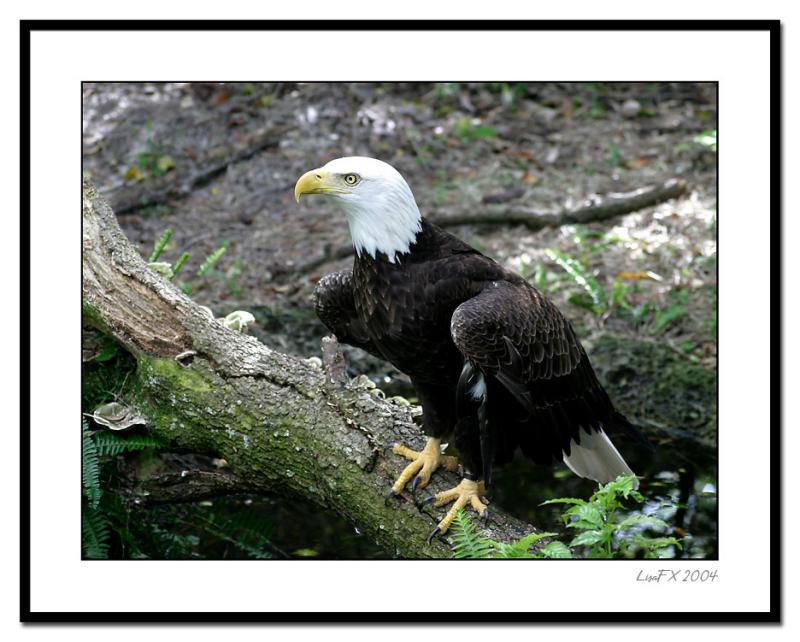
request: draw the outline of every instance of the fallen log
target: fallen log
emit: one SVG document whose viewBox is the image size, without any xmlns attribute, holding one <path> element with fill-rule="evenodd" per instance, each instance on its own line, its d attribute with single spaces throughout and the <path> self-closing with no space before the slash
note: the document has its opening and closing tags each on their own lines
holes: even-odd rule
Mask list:
<svg viewBox="0 0 800 642">
<path fill-rule="evenodd" d="M 169 199 L 188 195 L 194 187 L 222 171 L 231 164 L 245 159 L 268 147 L 276 146 L 288 128 L 265 127 L 242 135 L 228 144 L 206 150 L 201 157 L 193 159 L 186 156 L 176 168 L 156 177 L 150 177 L 134 182 L 127 182 L 108 191 L 108 199 L 117 215 L 144 206 L 149 206 L 166 203 Z"/>
<path fill-rule="evenodd" d="M 464 225 L 525 225 L 529 230 L 537 231 L 544 228 L 604 221 L 619 216 L 637 211 L 681 196 L 687 193 L 688 189 L 686 182 L 680 179 L 671 179 L 659 185 L 645 188 L 629 193 L 609 196 L 577 208 L 558 212 L 545 212 L 532 208 L 517 206 L 495 209 L 485 209 L 478 213 L 469 214 L 455 213 L 445 208 L 434 208 L 429 211 L 428 218 L 439 227 L 452 227 Z M 308 273 L 328 262 L 345 258 L 353 253 L 352 244 L 347 244 L 332 248 L 328 248 L 322 253 L 311 258 L 297 266 L 294 273 Z"/>
<path fill-rule="evenodd" d="M 639 210 L 681 196 L 687 192 L 687 184 L 681 179 L 671 179 L 660 185 L 641 189 L 631 193 L 610 196 L 574 209 L 555 213 L 545 212 L 531 208 L 515 206 L 492 211 L 486 210 L 476 214 L 453 214 L 434 211 L 430 219 L 441 227 L 462 225 L 517 224 L 525 225 L 529 230 L 537 230 L 547 227 L 557 227 L 570 224 L 582 224 L 602 221 Z"/>
<path fill-rule="evenodd" d="M 325 347 L 326 370 L 318 360 L 304 360 L 278 353 L 251 336 L 230 330 L 147 266 L 122 233 L 111 208 L 90 183 L 83 181 L 83 323 L 115 339 L 137 362 L 121 402 L 145 418 L 148 430 L 177 449 L 225 459 L 225 473 L 190 475 L 191 484 L 161 479 L 159 497 L 177 500 L 184 494 L 245 490 L 301 498 L 339 513 L 392 556 L 404 558 L 450 558 L 450 544 L 442 540 L 426 541 L 442 513 L 428 509 L 421 513 L 406 495 L 386 506 L 383 496 L 406 463 L 384 448 L 398 440 L 419 448 L 425 442 L 408 405 L 387 400 L 365 379 L 346 381 L 331 341 Z M 509 542 L 537 529 L 492 506 L 492 520 L 483 531 L 497 541 Z M 455 473 L 437 475 L 426 492 L 439 492 L 458 483 Z"/>
</svg>

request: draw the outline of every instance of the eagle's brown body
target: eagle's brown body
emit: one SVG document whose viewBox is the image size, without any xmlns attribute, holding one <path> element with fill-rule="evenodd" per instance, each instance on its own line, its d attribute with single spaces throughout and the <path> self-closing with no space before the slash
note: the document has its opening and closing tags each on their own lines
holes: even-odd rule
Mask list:
<svg viewBox="0 0 800 642">
<path fill-rule="evenodd" d="M 452 432 L 464 466 L 489 483 L 492 465 L 508 462 L 518 446 L 527 457 L 541 464 L 551 464 L 570 454 L 570 441 L 580 443 L 580 427 L 589 432 L 631 425 L 614 410 L 569 322 L 546 297 L 524 280 L 450 234 L 423 220 L 421 230 L 409 250 L 392 263 L 382 253 L 357 255 L 352 270 L 324 276 L 316 290 L 317 315 L 339 339 L 385 359 L 411 378 L 423 409 L 423 428 L 430 437 L 445 437 Z"/>
</svg>

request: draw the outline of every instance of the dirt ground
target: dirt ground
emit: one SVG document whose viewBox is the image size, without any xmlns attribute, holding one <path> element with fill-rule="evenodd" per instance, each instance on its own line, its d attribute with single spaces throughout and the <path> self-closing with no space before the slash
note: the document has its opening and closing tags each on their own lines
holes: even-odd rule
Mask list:
<svg viewBox="0 0 800 642">
<path fill-rule="evenodd" d="M 146 257 L 167 227 L 174 233 L 159 260 L 174 263 L 185 250 L 190 257 L 175 281 L 198 302 L 221 314 L 237 309 L 251 310 L 257 317 L 256 335 L 277 349 L 304 356 L 317 354 L 324 329 L 314 316 L 310 297 L 314 284 L 323 274 L 349 266 L 350 258 L 326 258 L 348 244 L 348 228 L 341 212 L 321 198 L 293 201 L 293 185 L 301 174 L 339 156 L 364 155 L 382 158 L 405 176 L 423 213 L 501 211 L 522 207 L 558 213 L 613 194 L 630 192 L 678 177 L 690 186 L 686 196 L 604 222 L 533 231 L 522 225 L 463 225 L 450 230 L 490 256 L 525 275 L 552 297 L 574 324 L 590 351 L 609 335 L 664 349 L 678 362 L 708 373 L 713 384 L 716 373 L 716 86 L 712 84 L 663 83 L 508 83 L 298 84 L 291 83 L 85 84 L 83 142 L 84 170 L 117 209 L 121 227 Z M 702 413 L 713 446 L 716 427 L 715 402 L 705 390 L 684 413 Z M 390 386 L 396 373 L 357 354 L 369 373 Z M 227 250 L 212 268 L 198 275 L 202 262 L 221 246 Z M 583 282 L 552 257 L 571 258 Z"/>
<path fill-rule="evenodd" d="M 693 140 L 699 133 L 716 128 L 716 91 L 713 85 L 679 84 L 368 84 L 244 84 L 216 85 L 86 85 L 84 91 L 84 165 L 102 192 L 151 180 L 150 167 L 164 159 L 167 172 L 177 172 L 203 154 L 265 126 L 280 131 L 273 145 L 231 164 L 163 204 L 137 208 L 119 215 L 124 230 L 146 255 L 167 226 L 175 233 L 161 259 L 174 262 L 185 249 L 191 254 L 180 278 L 196 300 L 213 308 L 262 306 L 279 310 L 309 307 L 311 286 L 322 274 L 348 265 L 349 259 L 324 262 L 298 275 L 294 269 L 348 242 L 348 229 L 340 212 L 320 198 L 294 204 L 291 187 L 302 173 L 342 155 L 372 155 L 390 162 L 406 177 L 423 212 L 444 208 L 461 213 L 521 205 L 552 212 L 573 208 L 598 195 L 626 192 L 679 177 L 689 182 L 689 196 L 600 224 L 530 232 L 523 226 L 464 226 L 453 231 L 511 268 L 533 272 L 538 264 L 554 276 L 562 271 L 543 252 L 552 247 L 586 263 L 585 267 L 609 293 L 617 275 L 653 273 L 662 280 L 623 279 L 622 286 L 634 286 L 629 303 L 664 307 L 675 287 L 688 292 L 687 313 L 669 328 L 666 338 L 677 345 L 686 340 L 709 343 L 704 329 L 715 301 L 704 286 L 715 285 L 715 225 L 716 191 L 715 154 Z M 601 319 L 575 305 L 566 305 L 567 314 L 591 328 L 612 323 L 614 331 L 631 330 L 614 315 Z M 228 250 L 208 276 L 195 276 L 204 259 L 223 244 Z M 575 289 L 554 283 L 549 293 L 564 300 Z M 697 355 L 713 368 L 713 347 L 707 344 Z M 602 248 L 589 247 L 598 234 L 607 236 Z M 289 340 L 281 347 L 298 352 Z M 484 204 L 485 197 L 506 203 Z"/>
</svg>

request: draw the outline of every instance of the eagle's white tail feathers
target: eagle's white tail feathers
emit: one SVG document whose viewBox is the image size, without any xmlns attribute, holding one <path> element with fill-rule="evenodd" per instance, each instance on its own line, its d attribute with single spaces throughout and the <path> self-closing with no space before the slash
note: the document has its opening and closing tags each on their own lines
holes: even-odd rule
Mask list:
<svg viewBox="0 0 800 642">
<path fill-rule="evenodd" d="M 587 432 L 583 427 L 580 431 L 580 445 L 573 440 L 570 443 L 570 456 L 564 453 L 563 461 L 576 475 L 602 483 L 606 483 L 613 480 L 620 475 L 630 475 L 634 474 L 603 430 Z M 638 480 L 634 481 L 634 489 L 638 488 Z"/>
</svg>

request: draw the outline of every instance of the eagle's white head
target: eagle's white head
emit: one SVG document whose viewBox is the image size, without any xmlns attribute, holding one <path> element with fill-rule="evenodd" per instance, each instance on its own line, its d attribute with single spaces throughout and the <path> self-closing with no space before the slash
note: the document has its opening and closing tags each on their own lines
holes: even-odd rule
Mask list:
<svg viewBox="0 0 800 642">
<path fill-rule="evenodd" d="M 359 256 L 364 252 L 375 258 L 378 252 L 383 252 L 393 264 L 400 255 L 408 252 L 422 225 L 421 215 L 410 188 L 399 172 L 390 165 L 377 159 L 365 157 L 345 157 L 330 161 L 324 166 L 305 173 L 296 183 L 295 198 L 298 202 L 301 194 L 320 194 L 332 196 L 346 214 L 354 247 Z"/>
</svg>

